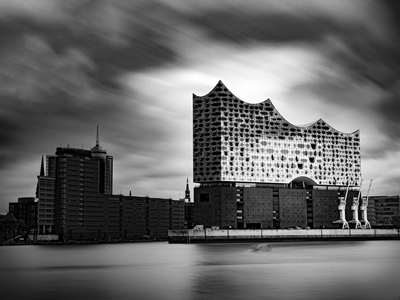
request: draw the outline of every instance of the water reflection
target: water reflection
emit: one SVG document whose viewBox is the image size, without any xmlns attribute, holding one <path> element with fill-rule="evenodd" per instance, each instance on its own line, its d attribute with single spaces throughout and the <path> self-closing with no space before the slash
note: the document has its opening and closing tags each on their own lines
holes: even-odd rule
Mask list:
<svg viewBox="0 0 400 300">
<path fill-rule="evenodd" d="M 0 283 L 2 294 L 11 296 L 15 299 L 177 299 L 297 299 L 384 299 L 398 299 L 400 292 L 398 281 L 400 274 L 400 241 L 370 241 L 360 242 L 347 242 L 274 243 L 264 244 L 175 244 L 159 243 L 56 246 L 28 246 L 0 247 L 0 272 L 2 279 Z"/>
</svg>

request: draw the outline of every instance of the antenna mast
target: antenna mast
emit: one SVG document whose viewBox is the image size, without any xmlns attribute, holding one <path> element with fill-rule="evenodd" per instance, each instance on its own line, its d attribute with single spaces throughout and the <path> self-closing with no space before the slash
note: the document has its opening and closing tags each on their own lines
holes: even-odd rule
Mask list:
<svg viewBox="0 0 400 300">
<path fill-rule="evenodd" d="M 99 146 L 99 128 L 97 124 L 96 140 L 96 146 Z"/>
</svg>

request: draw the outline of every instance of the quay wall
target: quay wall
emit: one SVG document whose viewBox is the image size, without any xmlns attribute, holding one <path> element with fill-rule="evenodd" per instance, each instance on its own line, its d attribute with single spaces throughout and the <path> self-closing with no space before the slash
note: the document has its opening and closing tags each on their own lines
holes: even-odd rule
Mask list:
<svg viewBox="0 0 400 300">
<path fill-rule="evenodd" d="M 29 234 L 28 236 L 30 241 L 58 241 L 59 239 L 59 235 L 55 234 L 39 234 L 35 235 Z"/>
<path fill-rule="evenodd" d="M 209 228 L 203 229 L 168 230 L 168 239 L 170 243 L 224 242 L 247 241 L 265 241 L 316 240 L 335 240 L 342 239 L 346 240 L 369 239 L 400 239 L 400 230 L 396 229 L 298 229 L 294 230 L 284 229 L 219 229 L 217 230 Z"/>
</svg>

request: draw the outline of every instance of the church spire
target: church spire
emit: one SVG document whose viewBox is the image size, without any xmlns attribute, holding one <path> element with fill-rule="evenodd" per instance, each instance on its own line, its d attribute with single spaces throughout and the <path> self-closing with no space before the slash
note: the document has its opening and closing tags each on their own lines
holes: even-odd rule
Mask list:
<svg viewBox="0 0 400 300">
<path fill-rule="evenodd" d="M 45 176 L 44 165 L 44 159 L 42 154 L 42 157 L 41 164 L 40 175 L 38 176 L 43 177 Z"/>
<path fill-rule="evenodd" d="M 188 177 L 187 180 L 185 194 L 185 200 L 189 202 L 190 202 L 190 193 L 189 186 Z"/>
</svg>

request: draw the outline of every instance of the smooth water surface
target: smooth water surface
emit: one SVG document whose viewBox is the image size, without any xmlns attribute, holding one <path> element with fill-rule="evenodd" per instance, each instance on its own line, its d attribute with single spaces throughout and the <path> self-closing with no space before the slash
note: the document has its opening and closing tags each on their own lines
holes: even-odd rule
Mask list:
<svg viewBox="0 0 400 300">
<path fill-rule="evenodd" d="M 396 300 L 400 299 L 400 241 L 347 241 L 343 242 L 292 242 L 261 244 L 248 243 L 228 244 L 168 244 L 164 242 L 86 245 L 29 246 L 0 246 L 0 295 L 13 299 L 100 299 L 175 299 L 253 299 L 327 299 L 385 299 Z"/>
</svg>

